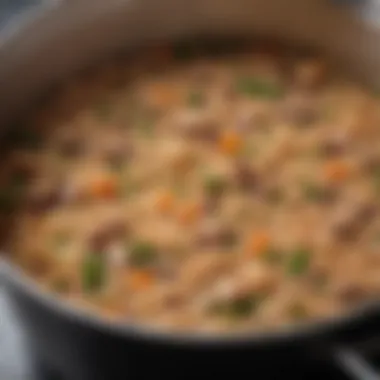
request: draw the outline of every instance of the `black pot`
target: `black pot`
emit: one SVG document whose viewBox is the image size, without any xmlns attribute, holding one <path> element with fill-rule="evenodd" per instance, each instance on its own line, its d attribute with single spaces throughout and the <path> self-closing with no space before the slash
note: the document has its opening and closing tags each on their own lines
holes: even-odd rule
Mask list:
<svg viewBox="0 0 380 380">
<path fill-rule="evenodd" d="M 380 70 L 372 70 L 380 66 L 379 35 L 366 27 L 321 1 L 278 0 L 272 3 L 265 0 L 258 0 L 253 4 L 243 0 L 222 3 L 211 0 L 196 0 L 191 2 L 175 0 L 95 1 L 78 0 L 74 2 L 53 2 L 43 9 L 31 10 L 3 31 L 0 46 L 2 57 L 0 61 L 0 95 L 3 101 L 0 107 L 0 120 L 10 121 L 39 94 L 62 77 L 123 46 L 137 45 L 153 38 L 178 38 L 196 34 L 251 34 L 255 32 L 280 34 L 284 38 L 320 45 L 346 62 L 364 78 L 380 85 Z M 83 380 L 165 377 L 216 376 L 226 374 L 233 377 L 241 375 L 276 379 L 296 371 L 302 375 L 311 361 L 322 364 L 333 360 L 346 370 L 363 379 L 373 374 L 355 353 L 363 340 L 380 332 L 380 310 L 377 304 L 370 305 L 351 315 L 317 324 L 294 327 L 269 334 L 220 337 L 208 337 L 161 333 L 136 326 L 112 325 L 92 315 L 83 314 L 40 290 L 6 261 L 2 265 L 1 277 L 28 336 L 31 350 L 43 365 L 59 371 L 68 379 Z"/>
</svg>

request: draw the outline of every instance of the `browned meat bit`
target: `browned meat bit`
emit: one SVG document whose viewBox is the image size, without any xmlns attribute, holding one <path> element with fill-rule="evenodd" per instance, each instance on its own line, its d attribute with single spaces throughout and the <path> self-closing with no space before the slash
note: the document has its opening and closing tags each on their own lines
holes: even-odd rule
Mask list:
<svg viewBox="0 0 380 380">
<path fill-rule="evenodd" d="M 34 189 L 29 195 L 27 199 L 27 207 L 31 212 L 36 213 L 43 213 L 56 207 L 61 203 L 61 190 L 59 185 L 55 184 L 51 184 L 45 186 L 41 188 Z"/>
<path fill-rule="evenodd" d="M 362 162 L 362 167 L 366 172 L 373 173 L 380 173 L 380 155 L 378 154 L 370 154 L 364 158 Z"/>
<path fill-rule="evenodd" d="M 346 145 L 344 139 L 338 138 L 331 138 L 325 140 L 321 142 L 320 149 L 320 153 L 325 157 L 330 158 L 334 158 L 341 155 L 345 152 L 346 148 Z"/>
<path fill-rule="evenodd" d="M 324 81 L 326 77 L 326 67 L 325 63 L 321 60 L 315 59 L 311 59 L 300 63 L 296 68 L 294 75 L 295 84 L 300 87 L 306 89 L 314 89 L 321 85 Z"/>
<path fill-rule="evenodd" d="M 234 178 L 235 181 L 239 188 L 243 189 L 244 190 L 253 190 L 257 187 L 258 183 L 258 176 L 254 169 L 247 164 L 245 163 L 240 162 L 235 165 Z"/>
<path fill-rule="evenodd" d="M 342 240 L 351 240 L 356 238 L 366 227 L 376 215 L 378 211 L 376 205 L 372 204 L 364 204 L 360 205 L 352 206 L 348 209 L 343 212 L 344 213 L 338 215 L 337 219 L 334 221 L 332 229 L 336 237 Z"/>
<path fill-rule="evenodd" d="M 95 252 L 104 252 L 108 245 L 115 241 L 125 238 L 128 232 L 128 227 L 125 221 L 120 219 L 116 219 L 105 222 L 100 226 L 90 235 L 88 244 L 91 250 Z"/>
<path fill-rule="evenodd" d="M 263 129 L 267 127 L 269 123 L 269 111 L 263 106 L 258 105 L 254 106 L 249 105 L 240 110 L 240 112 L 238 116 L 236 128 L 242 132 L 248 132 L 259 129 Z"/>
<path fill-rule="evenodd" d="M 348 284 L 344 286 L 337 290 L 337 296 L 340 301 L 344 304 L 347 305 L 352 306 L 359 303 L 364 302 L 370 298 L 370 292 L 368 291 L 358 284 Z"/>
<path fill-rule="evenodd" d="M 288 122 L 297 126 L 306 126 L 312 124 L 318 120 L 318 106 L 317 99 L 309 94 L 303 93 L 297 93 L 289 96 L 285 101 L 282 111 L 284 117 Z"/>
<path fill-rule="evenodd" d="M 227 187 L 227 182 L 222 176 L 212 175 L 208 175 L 204 180 L 203 186 L 204 194 L 204 207 L 205 211 L 210 213 L 215 212 L 218 208 L 220 204 Z"/>
<path fill-rule="evenodd" d="M 200 246 L 205 247 L 213 247 L 228 248 L 232 246 L 236 243 L 237 238 L 237 234 L 231 227 L 223 225 L 213 220 L 207 220 L 200 228 L 196 237 L 196 241 Z"/>
<path fill-rule="evenodd" d="M 123 164 L 131 159 L 133 155 L 133 148 L 131 144 L 127 142 L 122 139 L 111 141 L 104 147 L 103 151 L 103 155 L 106 162 L 113 168 L 120 168 Z"/>
<path fill-rule="evenodd" d="M 42 277 L 49 273 L 51 269 L 53 264 L 52 257 L 44 251 L 38 250 L 34 250 L 33 252 L 29 252 L 27 256 L 25 256 L 25 265 L 27 270 L 31 271 L 32 274 L 38 277 Z"/>
<path fill-rule="evenodd" d="M 84 151 L 85 145 L 83 140 L 78 135 L 77 131 L 73 131 L 69 130 L 71 131 L 66 131 L 61 137 L 59 143 L 59 149 L 62 155 L 66 157 L 77 157 L 83 153 Z"/>
<path fill-rule="evenodd" d="M 190 138 L 196 140 L 207 142 L 214 142 L 218 139 L 219 133 L 218 123 L 208 115 L 202 112 L 192 110 L 190 111 L 185 111 L 181 113 L 176 121 L 176 125 L 181 134 L 185 137 Z"/>
</svg>

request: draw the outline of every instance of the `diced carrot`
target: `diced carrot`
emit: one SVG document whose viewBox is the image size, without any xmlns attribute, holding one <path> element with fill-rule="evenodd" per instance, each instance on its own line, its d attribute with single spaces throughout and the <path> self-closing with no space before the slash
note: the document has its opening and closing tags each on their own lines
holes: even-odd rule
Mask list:
<svg viewBox="0 0 380 380">
<path fill-rule="evenodd" d="M 103 176 L 105 177 L 100 177 L 91 182 L 89 190 L 90 195 L 94 197 L 95 198 L 113 198 L 116 196 L 118 187 L 117 180 L 112 176 Z"/>
<path fill-rule="evenodd" d="M 143 290 L 149 287 L 153 284 L 154 280 L 154 278 L 151 272 L 146 270 L 133 270 L 133 271 L 127 274 L 128 278 L 128 283 L 132 291 L 138 291 Z"/>
<path fill-rule="evenodd" d="M 201 213 L 201 208 L 199 204 L 194 202 L 193 203 L 189 203 L 185 205 L 184 205 L 180 208 L 178 216 L 181 223 L 185 225 L 193 224 L 199 217 Z"/>
<path fill-rule="evenodd" d="M 156 200 L 156 206 L 157 210 L 161 213 L 168 213 L 173 210 L 174 204 L 174 197 L 172 193 L 167 191 L 159 194 Z"/>
<path fill-rule="evenodd" d="M 270 242 L 270 238 L 269 234 L 265 231 L 258 231 L 253 234 L 253 235 L 249 237 L 248 244 L 248 250 L 249 254 L 253 254 L 255 255 L 264 253 L 269 248 Z"/>
<path fill-rule="evenodd" d="M 243 142 L 240 136 L 236 133 L 232 131 L 227 131 L 221 135 L 219 142 L 219 147 L 221 151 L 225 154 L 232 155 L 236 155 L 241 148 Z"/>
<path fill-rule="evenodd" d="M 345 180 L 349 176 L 350 172 L 350 167 L 347 162 L 346 162 L 339 160 L 333 160 L 326 163 L 323 169 L 325 178 L 330 181 L 333 182 L 339 182 Z"/>
</svg>

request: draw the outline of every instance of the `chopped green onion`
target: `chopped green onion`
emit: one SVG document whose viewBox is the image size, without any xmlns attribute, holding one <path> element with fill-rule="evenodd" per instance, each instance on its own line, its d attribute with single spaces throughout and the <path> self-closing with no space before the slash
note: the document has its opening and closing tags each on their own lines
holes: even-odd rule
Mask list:
<svg viewBox="0 0 380 380">
<path fill-rule="evenodd" d="M 250 97 L 255 98 L 259 97 L 260 98 L 275 99 L 282 98 L 283 92 L 280 86 L 276 84 L 269 81 L 266 81 L 260 78 L 252 77 L 242 77 L 237 80 L 236 85 L 236 90 L 237 92 Z"/>
<path fill-rule="evenodd" d="M 111 107 L 108 101 L 102 101 L 104 102 L 100 102 L 96 107 L 96 113 L 98 117 L 101 121 L 105 121 L 109 120 L 111 112 Z"/>
<path fill-rule="evenodd" d="M 373 179 L 375 190 L 378 193 L 380 193 L 380 168 L 376 168 L 373 173 Z"/>
<path fill-rule="evenodd" d="M 64 231 L 59 231 L 54 237 L 54 246 L 58 248 L 66 247 L 70 240 L 70 235 L 68 232 Z"/>
<path fill-rule="evenodd" d="M 301 248 L 296 250 L 291 254 L 287 266 L 287 272 L 291 275 L 297 276 L 300 275 L 304 274 L 308 269 L 310 265 L 310 259 L 311 253 L 310 251 L 306 249 Z"/>
<path fill-rule="evenodd" d="M 250 317 L 257 309 L 262 301 L 263 297 L 258 295 L 249 295 L 243 296 L 229 301 L 221 302 L 212 305 L 210 310 L 212 314 L 221 315 L 231 319 L 245 319 Z"/>
<path fill-rule="evenodd" d="M 191 92 L 188 97 L 187 101 L 190 107 L 194 108 L 198 108 L 203 106 L 205 102 L 205 99 L 202 93 L 200 92 Z"/>
<path fill-rule="evenodd" d="M 149 242 L 143 241 L 134 243 L 132 247 L 130 253 L 129 261 L 132 266 L 141 267 L 145 267 L 150 265 L 154 263 L 157 257 L 157 251 L 155 246 Z"/>
<path fill-rule="evenodd" d="M 226 183 L 224 179 L 220 177 L 211 175 L 204 179 L 204 187 L 205 191 L 209 196 L 214 197 L 221 196 L 224 191 L 226 187 Z"/>
<path fill-rule="evenodd" d="M 306 199 L 310 201 L 319 201 L 323 199 L 324 199 L 325 191 L 320 187 L 314 184 L 310 183 L 307 183 L 303 184 L 303 193 Z"/>
<path fill-rule="evenodd" d="M 95 253 L 91 253 L 86 255 L 82 265 L 82 286 L 85 291 L 90 293 L 99 291 L 102 287 L 104 285 L 106 273 L 104 258 L 101 254 Z"/>
</svg>

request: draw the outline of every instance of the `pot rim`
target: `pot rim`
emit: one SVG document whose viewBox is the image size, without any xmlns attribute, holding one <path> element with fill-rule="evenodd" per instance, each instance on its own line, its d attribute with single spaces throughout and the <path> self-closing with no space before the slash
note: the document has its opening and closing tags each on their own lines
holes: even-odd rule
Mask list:
<svg viewBox="0 0 380 380">
<path fill-rule="evenodd" d="M 115 320 L 108 320 L 100 315 L 83 308 L 77 307 L 62 298 L 56 296 L 47 289 L 38 286 L 36 282 L 8 260 L 0 252 L 0 281 L 3 277 L 5 287 L 10 286 L 23 293 L 33 302 L 38 303 L 48 311 L 55 313 L 62 317 L 84 326 L 99 330 L 123 337 L 132 337 L 168 344 L 190 346 L 200 345 L 205 346 L 227 346 L 262 343 L 268 344 L 285 342 L 290 339 L 294 340 L 322 336 L 335 330 L 340 329 L 369 316 L 380 312 L 380 303 L 375 299 L 364 304 L 350 312 L 323 318 L 318 320 L 294 323 L 269 330 L 251 332 L 247 329 L 237 332 L 226 333 L 189 331 L 172 331 L 168 328 L 154 327 L 148 323 L 146 324 L 126 322 Z"/>
</svg>

